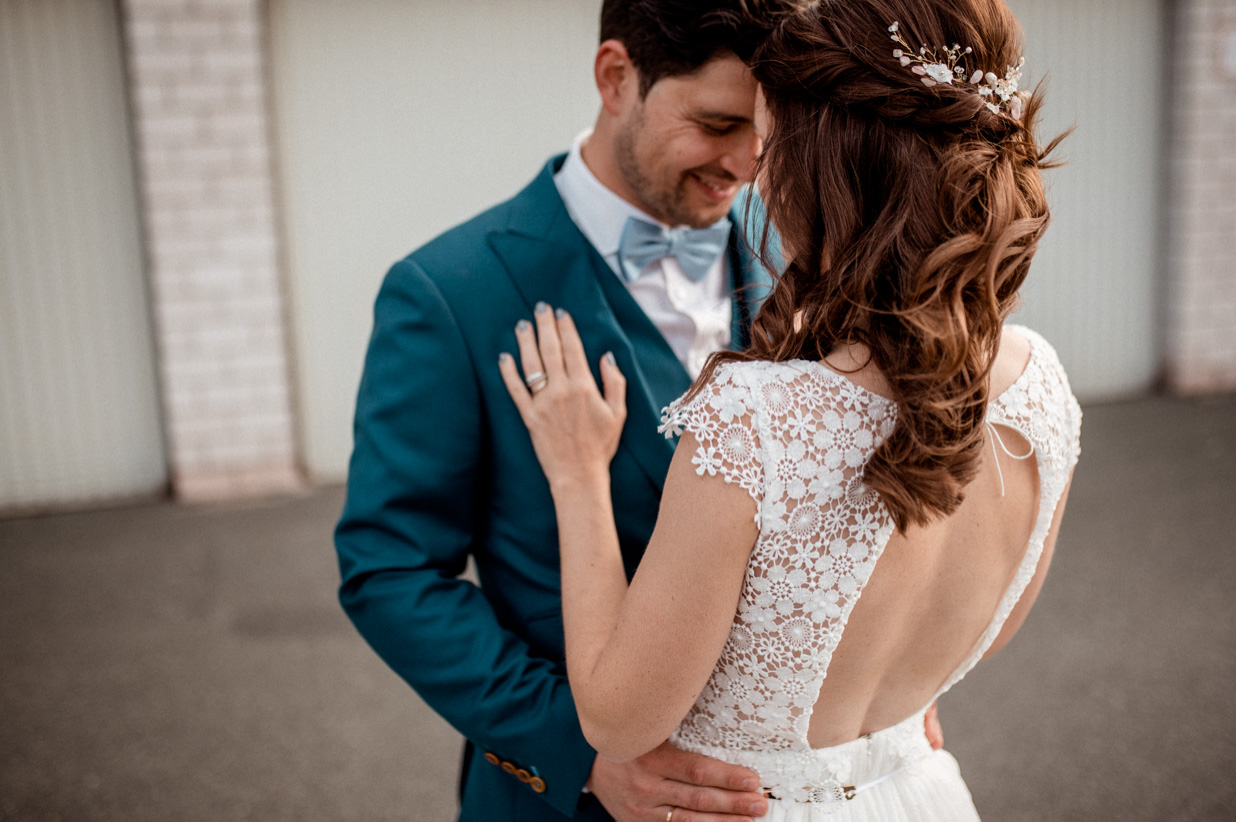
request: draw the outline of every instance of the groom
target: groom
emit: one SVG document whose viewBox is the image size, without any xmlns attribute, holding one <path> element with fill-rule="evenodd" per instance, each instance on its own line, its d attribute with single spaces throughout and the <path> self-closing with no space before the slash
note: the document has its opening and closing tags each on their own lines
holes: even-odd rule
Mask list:
<svg viewBox="0 0 1236 822">
<path fill-rule="evenodd" d="M 652 531 L 673 446 L 657 433 L 660 410 L 684 391 L 714 349 L 742 346 L 766 277 L 740 240 L 735 196 L 750 178 L 759 143 L 752 129 L 755 84 L 738 55 L 747 53 L 760 28 L 738 14 L 756 3 L 673 0 L 604 0 L 594 72 L 602 106 L 594 127 L 512 199 L 443 234 L 392 267 L 377 298 L 373 331 L 358 397 L 346 506 L 335 535 L 342 575 L 341 602 L 358 629 L 382 658 L 465 737 L 460 820 L 665 819 L 690 822 L 694 811 L 732 820 L 762 815 L 766 806 L 752 772 L 665 746 L 623 766 L 598 758 L 580 731 L 565 671 L 555 516 L 549 489 L 497 367 L 499 353 L 515 349 L 514 326 L 547 304 L 573 315 L 593 366 L 610 351 L 628 380 L 628 422 L 611 467 L 617 525 L 628 575 L 633 573 Z M 470 556 L 475 562 L 479 586 L 460 578 Z"/>
</svg>

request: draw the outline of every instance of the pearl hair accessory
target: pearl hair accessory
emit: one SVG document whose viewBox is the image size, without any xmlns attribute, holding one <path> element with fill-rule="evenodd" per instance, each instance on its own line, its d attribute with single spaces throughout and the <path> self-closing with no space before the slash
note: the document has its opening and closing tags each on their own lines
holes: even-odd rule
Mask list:
<svg viewBox="0 0 1236 822">
<path fill-rule="evenodd" d="M 940 46 L 939 52 L 924 45 L 915 53 L 901 35 L 899 22 L 893 22 L 888 29 L 892 40 L 900 46 L 891 53 L 904 67 L 908 67 L 928 88 L 940 85 L 975 86 L 978 94 L 985 99 L 987 108 L 994 114 L 1005 114 L 1019 121 L 1023 113 L 1025 93 L 1017 91 L 1025 58 L 1021 57 L 1016 66 L 1009 66 L 1003 79 L 992 73 L 975 70 L 971 75 L 961 61 L 974 50 L 970 47 L 963 48 L 955 43 L 952 47 Z"/>
</svg>

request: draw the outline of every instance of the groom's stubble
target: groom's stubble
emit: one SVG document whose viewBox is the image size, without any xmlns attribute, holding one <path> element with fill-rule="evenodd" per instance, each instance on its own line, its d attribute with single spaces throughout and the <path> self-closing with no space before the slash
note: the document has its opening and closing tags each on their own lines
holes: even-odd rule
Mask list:
<svg viewBox="0 0 1236 822">
<path fill-rule="evenodd" d="M 632 113 L 630 118 L 617 133 L 615 139 L 615 159 L 620 172 L 629 186 L 643 202 L 646 210 L 673 226 L 685 225 L 700 229 L 713 224 L 728 211 L 732 196 L 723 209 L 704 210 L 691 204 L 686 190 L 692 174 L 700 175 L 729 182 L 739 182 L 735 175 L 716 165 L 696 167 L 659 179 L 645 172 L 649 154 L 656 151 L 645 138 L 645 107 L 641 104 Z"/>
</svg>

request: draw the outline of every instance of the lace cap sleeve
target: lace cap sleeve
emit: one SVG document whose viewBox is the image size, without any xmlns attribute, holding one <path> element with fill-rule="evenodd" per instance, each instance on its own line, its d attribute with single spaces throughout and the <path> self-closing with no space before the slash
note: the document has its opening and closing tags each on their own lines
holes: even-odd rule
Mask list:
<svg viewBox="0 0 1236 822">
<path fill-rule="evenodd" d="M 693 397 L 683 396 L 664 409 L 659 430 L 670 440 L 688 430 L 696 438 L 697 447 L 692 459 L 698 475 L 720 476 L 746 490 L 757 503 L 756 521 L 759 522 L 759 509 L 763 496 L 763 462 L 760 451 L 760 441 L 756 428 L 757 411 L 754 392 L 735 363 L 727 363 L 718 367 L 709 382 Z"/>
</svg>

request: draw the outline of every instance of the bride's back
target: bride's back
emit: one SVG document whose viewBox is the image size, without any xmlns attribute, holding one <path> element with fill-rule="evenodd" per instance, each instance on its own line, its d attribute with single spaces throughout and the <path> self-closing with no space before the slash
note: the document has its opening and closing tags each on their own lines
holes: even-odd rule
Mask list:
<svg viewBox="0 0 1236 822">
<path fill-rule="evenodd" d="M 757 538 L 750 554 L 732 626 L 711 677 L 671 741 L 694 751 L 767 753 L 828 748 L 908 722 L 1016 630 L 1043 580 L 1078 446 L 1080 412 L 1052 346 L 1028 328 L 1005 331 L 992 371 L 990 399 L 980 420 L 982 452 L 960 503 L 949 512 L 899 530 L 887 500 L 871 486 L 870 465 L 901 423 L 898 406 L 883 394 L 882 376 L 860 349 L 842 349 L 822 363 L 801 360 L 725 363 L 700 393 L 671 407 L 666 424 L 695 434 L 694 465 L 744 487 L 756 503 Z M 751 760 L 747 765 L 780 768 L 780 761 Z"/>
<path fill-rule="evenodd" d="M 1001 452 L 998 467 L 995 455 L 1004 449 L 1019 457 L 1031 451 L 1031 446 L 1018 431 L 1001 425 L 995 452 L 990 447 L 957 512 L 928 524 L 893 533 L 847 621 L 812 714 L 808 738 L 813 748 L 833 745 L 888 727 L 921 709 L 960 667 L 990 624 L 1029 544 L 1040 502 L 1038 470 L 1035 459 L 1016 460 Z M 1007 330 L 992 374 L 992 397 L 1000 395 L 1023 374 L 1031 354 L 1028 340 Z M 888 385 L 856 349 L 835 351 L 825 362 L 874 394 L 885 394 Z M 1048 551 L 1055 538 L 1054 527 L 1048 538 Z M 1023 600 L 1023 610 L 1030 606 L 1031 595 Z"/>
</svg>

